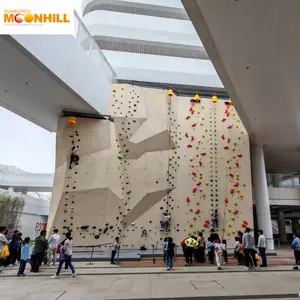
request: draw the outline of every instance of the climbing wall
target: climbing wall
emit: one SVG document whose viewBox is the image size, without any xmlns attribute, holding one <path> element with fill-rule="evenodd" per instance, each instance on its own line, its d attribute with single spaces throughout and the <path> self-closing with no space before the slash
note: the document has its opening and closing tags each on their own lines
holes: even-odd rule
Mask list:
<svg viewBox="0 0 300 300">
<path fill-rule="evenodd" d="M 111 242 L 115 236 L 121 236 L 122 248 L 137 249 L 144 245 L 149 249 L 153 245 L 160 247 L 163 239 L 167 236 L 172 236 L 177 243 L 188 235 L 195 234 L 200 230 L 207 236 L 214 225 L 222 238 L 226 239 L 229 247 L 233 246 L 236 231 L 248 226 L 252 227 L 252 203 L 249 149 L 249 138 L 231 102 L 219 100 L 215 97 L 210 99 L 202 98 L 178 97 L 170 91 L 118 84 L 112 87 L 111 114 L 114 119 L 114 123 L 104 120 L 96 120 L 77 118 L 76 124 L 69 124 L 67 118 L 60 121 L 57 137 L 57 153 L 56 170 L 48 228 L 57 228 L 63 233 L 71 228 L 76 245 L 93 245 Z M 79 164 L 69 169 L 69 158 L 73 140 L 78 147 Z M 166 212 L 172 215 L 169 230 L 161 230 L 162 216 Z"/>
</svg>

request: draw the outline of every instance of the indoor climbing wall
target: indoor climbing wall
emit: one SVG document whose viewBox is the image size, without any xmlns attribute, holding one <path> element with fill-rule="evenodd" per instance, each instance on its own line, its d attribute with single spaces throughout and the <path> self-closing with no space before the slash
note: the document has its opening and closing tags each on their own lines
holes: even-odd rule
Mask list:
<svg viewBox="0 0 300 300">
<path fill-rule="evenodd" d="M 73 231 L 75 245 L 93 245 L 111 242 L 115 236 L 120 236 L 123 248 L 136 249 L 144 246 L 149 249 L 154 245 L 160 247 L 163 239 L 171 235 L 177 243 L 187 236 L 202 231 L 207 238 L 211 228 L 215 228 L 227 242 L 229 247 L 233 246 L 236 232 L 246 226 L 252 226 L 252 203 L 249 146 L 248 136 L 230 100 L 218 100 L 215 96 L 209 99 L 200 97 L 178 97 L 171 90 L 153 89 L 129 85 L 115 84 L 112 89 L 111 112 L 115 122 L 78 118 L 71 125 L 67 118 L 61 120 L 57 136 L 57 156 L 55 177 L 48 228 L 57 228 L 63 233 L 69 230 Z M 71 149 L 73 144 L 78 147 L 79 163 L 69 167 Z M 170 227 L 167 231 L 161 227 L 164 212 L 171 215 Z"/>
</svg>

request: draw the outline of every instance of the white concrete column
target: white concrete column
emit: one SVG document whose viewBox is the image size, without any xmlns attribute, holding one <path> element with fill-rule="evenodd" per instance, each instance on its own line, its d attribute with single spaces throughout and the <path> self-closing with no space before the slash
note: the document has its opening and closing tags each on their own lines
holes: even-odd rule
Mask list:
<svg viewBox="0 0 300 300">
<path fill-rule="evenodd" d="M 253 144 L 251 148 L 252 160 L 252 167 L 254 188 L 256 208 L 257 215 L 258 229 L 262 229 L 266 238 L 267 244 L 267 250 L 274 250 L 274 243 L 273 236 L 271 219 L 270 208 L 266 175 L 263 148 L 260 144 Z"/>
<path fill-rule="evenodd" d="M 272 177 L 272 183 L 274 188 L 279 188 L 281 186 L 280 175 L 278 174 L 273 174 Z"/>
<path fill-rule="evenodd" d="M 280 242 L 285 243 L 287 242 L 287 237 L 286 230 L 285 226 L 284 213 L 283 211 L 279 209 L 278 212 L 278 222 L 279 238 Z"/>
</svg>

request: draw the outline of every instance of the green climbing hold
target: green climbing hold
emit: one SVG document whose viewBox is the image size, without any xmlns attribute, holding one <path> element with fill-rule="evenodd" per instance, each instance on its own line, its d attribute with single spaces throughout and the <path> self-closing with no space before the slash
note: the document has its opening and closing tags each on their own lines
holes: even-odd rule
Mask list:
<svg viewBox="0 0 300 300">
<path fill-rule="evenodd" d="M 117 157 L 119 158 L 117 159 L 122 160 L 122 157 L 120 156 Z"/>
</svg>

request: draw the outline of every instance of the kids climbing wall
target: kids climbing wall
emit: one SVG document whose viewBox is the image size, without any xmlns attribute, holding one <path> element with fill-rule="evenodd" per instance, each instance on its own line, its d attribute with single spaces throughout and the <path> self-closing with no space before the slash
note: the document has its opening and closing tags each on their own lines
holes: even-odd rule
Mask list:
<svg viewBox="0 0 300 300">
<path fill-rule="evenodd" d="M 167 236 L 172 236 L 177 243 L 187 236 L 202 231 L 207 238 L 211 228 L 215 228 L 231 247 L 234 243 L 236 232 L 247 226 L 252 227 L 252 204 L 249 141 L 247 133 L 231 101 L 218 100 L 215 96 L 209 99 L 200 97 L 178 97 L 172 91 L 117 84 L 112 87 L 111 112 L 114 122 L 81 118 L 69 125 L 67 117 L 60 121 L 57 137 L 57 153 L 55 178 L 48 227 L 49 229 L 58 228 L 61 233 L 72 230 L 76 245 L 93 245 L 111 242 L 116 236 L 120 236 L 123 248 L 136 249 L 144 245 L 149 249 L 153 245 L 160 247 L 163 239 Z M 78 147 L 79 163 L 69 166 L 72 142 Z M 161 223 L 165 212 L 171 215 L 170 225 L 167 230 L 161 228 Z"/>
</svg>

